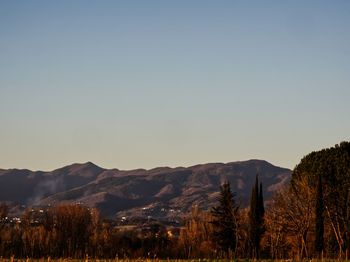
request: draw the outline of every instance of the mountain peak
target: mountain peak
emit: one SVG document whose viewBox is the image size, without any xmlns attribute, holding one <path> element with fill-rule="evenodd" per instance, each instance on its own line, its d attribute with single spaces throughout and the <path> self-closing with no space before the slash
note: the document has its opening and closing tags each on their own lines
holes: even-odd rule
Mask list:
<svg viewBox="0 0 350 262">
<path fill-rule="evenodd" d="M 104 169 L 90 161 L 88 161 L 88 162 L 80 164 L 78 165 L 81 165 L 83 167 L 93 168 L 97 168 Z"/>
</svg>

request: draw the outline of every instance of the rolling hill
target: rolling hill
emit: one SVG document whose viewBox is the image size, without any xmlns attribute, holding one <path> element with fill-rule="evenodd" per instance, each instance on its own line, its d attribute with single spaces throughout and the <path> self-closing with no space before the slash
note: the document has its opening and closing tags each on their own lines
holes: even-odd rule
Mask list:
<svg viewBox="0 0 350 262">
<path fill-rule="evenodd" d="M 265 199 L 269 199 L 277 189 L 289 182 L 291 171 L 285 168 L 277 167 L 263 160 L 251 160 L 239 162 L 202 164 L 190 167 L 179 167 L 175 168 L 163 167 L 148 170 L 140 169 L 125 171 L 114 169 L 103 169 L 90 162 L 82 164 L 74 164 L 49 172 L 12 169 L 6 170 L 0 170 L 0 201 L 5 201 L 15 206 L 24 208 L 29 205 L 45 206 L 65 202 L 77 203 L 100 208 L 103 214 L 109 217 L 134 216 L 161 218 L 179 217 L 187 213 L 192 205 L 198 205 L 200 209 L 206 210 L 215 205 L 220 185 L 225 181 L 229 181 L 233 190 L 237 193 L 237 200 L 243 207 L 247 206 L 256 174 L 259 174 L 259 178 L 263 185 Z"/>
</svg>

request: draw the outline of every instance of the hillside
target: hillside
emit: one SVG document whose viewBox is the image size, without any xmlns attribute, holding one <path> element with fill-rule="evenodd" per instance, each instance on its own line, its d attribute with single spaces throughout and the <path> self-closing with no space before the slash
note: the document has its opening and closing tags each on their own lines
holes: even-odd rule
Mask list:
<svg viewBox="0 0 350 262">
<path fill-rule="evenodd" d="M 36 205 L 45 206 L 65 202 L 79 203 L 87 206 L 100 208 L 103 214 L 110 217 L 119 216 L 149 216 L 157 218 L 168 218 L 181 216 L 187 212 L 191 206 L 196 205 L 205 210 L 216 204 L 216 200 L 220 184 L 227 180 L 231 182 L 231 186 L 237 194 L 237 198 L 243 207 L 248 205 L 250 192 L 257 173 L 263 183 L 265 200 L 273 196 L 273 192 L 289 181 L 291 170 L 274 166 L 266 161 L 258 160 L 248 160 L 250 161 L 234 162 L 225 164 L 221 163 L 213 163 L 193 166 L 188 168 L 182 167 L 173 168 L 163 167 L 147 170 L 141 169 L 126 171 L 115 169 L 103 169 L 89 162 L 84 164 L 74 164 L 49 172 L 12 169 L 8 170 L 0 170 L 0 201 L 6 201 L 23 208 L 29 205 Z"/>
</svg>

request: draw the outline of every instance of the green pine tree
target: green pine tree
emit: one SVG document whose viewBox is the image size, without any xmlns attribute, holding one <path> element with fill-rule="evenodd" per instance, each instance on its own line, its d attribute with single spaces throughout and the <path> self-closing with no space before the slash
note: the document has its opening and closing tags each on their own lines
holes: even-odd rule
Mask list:
<svg viewBox="0 0 350 262">
<path fill-rule="evenodd" d="M 212 222 L 215 228 L 214 239 L 218 244 L 223 251 L 227 254 L 230 250 L 235 252 L 237 241 L 237 231 L 238 227 L 237 223 L 239 207 L 235 202 L 235 193 L 231 191 L 230 184 L 229 182 L 225 182 L 220 188 L 220 195 L 218 199 L 220 205 L 213 207 L 211 212 L 214 218 Z"/>
</svg>

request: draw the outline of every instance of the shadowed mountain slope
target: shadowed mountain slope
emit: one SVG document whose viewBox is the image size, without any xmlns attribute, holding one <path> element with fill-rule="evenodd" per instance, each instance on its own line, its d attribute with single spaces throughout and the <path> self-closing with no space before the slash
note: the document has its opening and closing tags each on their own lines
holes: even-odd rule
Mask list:
<svg viewBox="0 0 350 262">
<path fill-rule="evenodd" d="M 10 201 L 17 204 L 36 205 L 52 205 L 61 202 L 79 203 L 89 206 L 99 207 L 106 216 L 137 216 L 168 217 L 177 217 L 186 214 L 191 206 L 196 205 L 205 210 L 216 204 L 216 199 L 218 195 L 219 187 L 224 181 L 229 181 L 233 190 L 237 193 L 237 198 L 243 207 L 247 206 L 256 174 L 258 174 L 263 184 L 265 200 L 271 198 L 273 192 L 289 182 L 291 170 L 274 166 L 263 160 L 250 160 L 241 162 L 204 164 L 186 168 L 182 167 L 174 168 L 164 167 L 147 170 L 141 169 L 126 171 L 121 171 L 117 169 L 103 169 L 89 162 L 84 164 L 75 164 L 58 169 L 51 172 L 47 172 L 11 169 L 7 170 L 0 170 L 0 201 Z"/>
<path fill-rule="evenodd" d="M 77 187 L 88 183 L 95 180 L 105 169 L 99 167 L 90 162 L 83 164 L 75 164 L 58 169 L 51 172 L 45 172 L 39 171 L 35 172 L 28 170 L 11 169 L 7 170 L 0 170 L 0 201 L 5 201 L 12 202 L 19 204 L 33 205 L 42 199 L 50 195 Z"/>
</svg>

